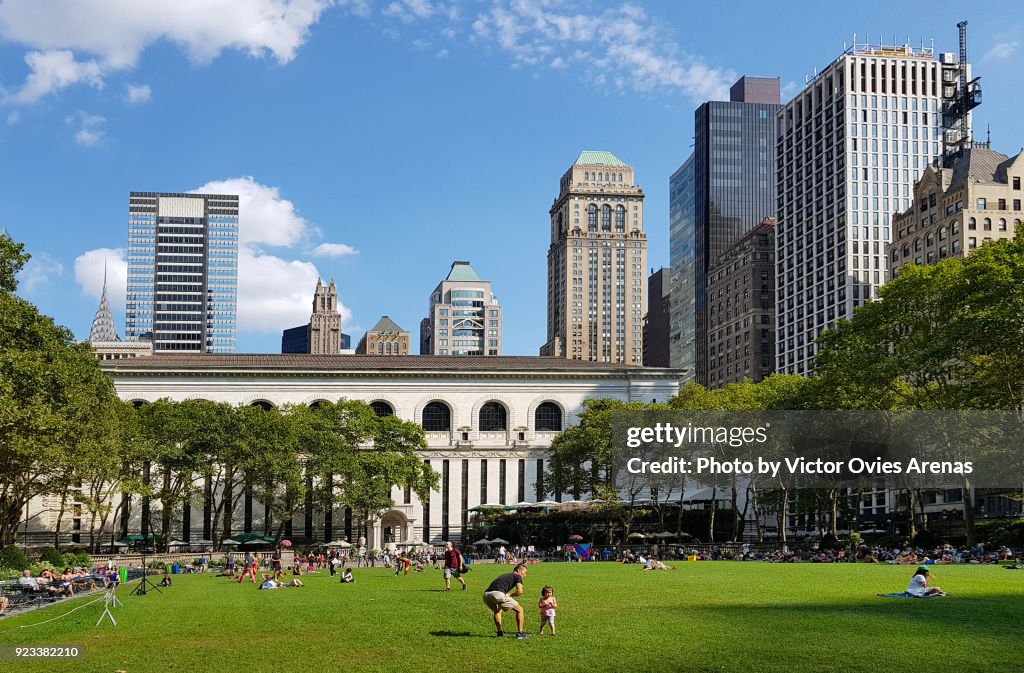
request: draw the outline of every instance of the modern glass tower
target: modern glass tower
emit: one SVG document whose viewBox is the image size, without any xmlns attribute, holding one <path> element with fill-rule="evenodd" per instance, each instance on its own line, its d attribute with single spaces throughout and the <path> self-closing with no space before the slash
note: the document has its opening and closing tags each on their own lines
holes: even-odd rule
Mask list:
<svg viewBox="0 0 1024 673">
<path fill-rule="evenodd" d="M 695 144 L 691 170 L 685 163 L 675 175 L 670 207 L 670 236 L 680 236 L 670 241 L 673 290 L 680 290 L 677 312 L 680 345 L 672 365 L 689 369 L 700 384 L 708 383 L 708 335 L 710 326 L 707 311 L 707 272 L 710 264 L 765 218 L 774 214 L 776 197 L 775 185 L 776 131 L 775 117 L 780 108 L 780 82 L 778 78 L 747 77 L 740 78 L 730 89 L 730 101 L 708 101 L 695 111 Z M 692 225 L 684 213 L 693 205 Z M 693 346 L 688 346 L 687 337 L 691 333 Z"/>
<path fill-rule="evenodd" d="M 952 54 L 937 60 L 933 49 L 855 44 L 816 76 L 778 115 L 777 304 L 777 372 L 805 374 L 812 372 L 817 337 L 839 319 L 852 317 L 854 308 L 875 298 L 886 276 L 885 246 L 892 240 L 891 217 L 910 208 L 915 180 L 942 153 L 942 91 L 944 79 L 955 78 L 956 60 Z"/>
<path fill-rule="evenodd" d="M 491 282 L 481 280 L 468 261 L 454 261 L 448 275 L 431 294 L 429 315 L 420 322 L 420 355 L 451 355 L 456 356 L 475 355 L 498 356 L 502 354 L 502 332 L 503 310 L 492 290 Z"/>
<path fill-rule="evenodd" d="M 235 351 L 237 302 L 238 195 L 131 192 L 129 211 L 128 291 L 126 309 L 126 337 L 129 341 L 151 335 L 155 352 L 170 351 L 228 353 Z"/>
<path fill-rule="evenodd" d="M 669 355 L 671 367 L 686 370 L 683 382 L 693 380 L 696 363 L 696 328 L 694 202 L 694 155 L 692 154 L 670 178 L 670 302 Z"/>
</svg>

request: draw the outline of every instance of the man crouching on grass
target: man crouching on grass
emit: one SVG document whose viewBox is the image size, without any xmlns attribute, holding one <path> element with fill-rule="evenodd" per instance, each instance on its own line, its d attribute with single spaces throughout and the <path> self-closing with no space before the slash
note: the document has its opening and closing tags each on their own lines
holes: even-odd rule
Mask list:
<svg viewBox="0 0 1024 673">
<path fill-rule="evenodd" d="M 498 638 L 504 636 L 502 625 L 502 612 L 508 610 L 514 611 L 517 624 L 517 639 L 529 638 L 529 633 L 524 632 L 525 615 L 522 606 L 513 598 L 523 594 L 523 580 L 529 571 L 524 564 L 518 564 L 512 573 L 503 574 L 496 578 L 489 586 L 483 596 L 484 603 L 492 610 Z"/>
</svg>

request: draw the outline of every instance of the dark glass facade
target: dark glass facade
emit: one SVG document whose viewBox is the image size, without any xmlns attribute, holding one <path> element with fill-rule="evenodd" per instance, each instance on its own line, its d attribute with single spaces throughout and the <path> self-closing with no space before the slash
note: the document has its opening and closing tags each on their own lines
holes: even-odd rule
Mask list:
<svg viewBox="0 0 1024 673">
<path fill-rule="evenodd" d="M 782 105 L 775 103 L 730 102 L 707 102 L 695 112 L 694 188 L 694 269 L 696 380 L 703 385 L 708 384 L 707 291 L 707 273 L 710 263 L 724 253 L 766 217 L 773 217 L 776 205 L 776 185 L 775 168 L 777 131 L 775 117 Z"/>
</svg>

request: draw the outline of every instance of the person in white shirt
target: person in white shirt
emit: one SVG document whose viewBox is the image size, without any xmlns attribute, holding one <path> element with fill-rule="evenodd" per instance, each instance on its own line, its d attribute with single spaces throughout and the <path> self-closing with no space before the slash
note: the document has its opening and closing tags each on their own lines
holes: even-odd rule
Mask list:
<svg viewBox="0 0 1024 673">
<path fill-rule="evenodd" d="M 916 596 L 945 596 L 946 594 L 940 587 L 929 586 L 932 578 L 928 566 L 920 566 L 917 569 L 908 586 L 907 593 Z"/>
</svg>

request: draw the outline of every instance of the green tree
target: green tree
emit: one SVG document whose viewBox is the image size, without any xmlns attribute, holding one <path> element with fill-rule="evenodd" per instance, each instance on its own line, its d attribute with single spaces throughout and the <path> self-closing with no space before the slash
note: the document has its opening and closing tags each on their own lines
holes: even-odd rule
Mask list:
<svg viewBox="0 0 1024 673">
<path fill-rule="evenodd" d="M 1020 409 L 1024 404 L 1024 356 L 1020 345 L 1024 340 L 1024 241 L 1019 234 L 1015 240 L 988 243 L 964 259 L 947 259 L 936 265 L 903 267 L 899 276 L 881 289 L 879 302 L 871 302 L 856 310 L 853 319 L 840 322 L 819 338 L 815 385 L 823 405 L 833 408 L 944 410 L 991 409 Z M 968 541 L 974 542 L 974 507 L 972 502 L 964 508 Z M 965 494 L 973 493 L 970 477 L 964 474 L 962 485 Z"/>
<path fill-rule="evenodd" d="M 85 455 L 97 440 L 95 428 L 106 428 L 102 421 L 105 410 L 117 400 L 112 384 L 100 370 L 87 344 L 77 344 L 69 330 L 55 324 L 51 318 L 41 315 L 33 305 L 13 294 L 17 286 L 15 275 L 29 258 L 21 246 L 4 233 L 0 238 L 0 546 L 15 542 L 26 505 L 35 497 L 48 494 L 64 495 L 68 467 L 78 455 Z"/>
</svg>

